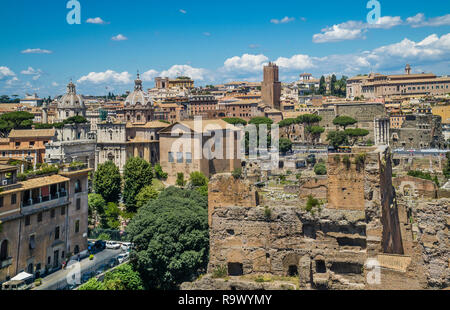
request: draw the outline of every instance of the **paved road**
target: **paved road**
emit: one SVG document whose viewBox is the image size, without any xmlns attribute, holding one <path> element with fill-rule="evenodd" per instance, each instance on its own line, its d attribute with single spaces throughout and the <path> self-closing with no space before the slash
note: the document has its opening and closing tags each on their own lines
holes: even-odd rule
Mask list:
<svg viewBox="0 0 450 310">
<path fill-rule="evenodd" d="M 112 258 L 117 257 L 123 251 L 119 250 L 121 249 L 117 250 L 106 249 L 101 252 L 97 253 L 92 261 L 87 258 L 84 259 L 80 262 L 81 266 L 81 274 L 92 269 L 96 265 L 103 261 L 106 263 Z M 42 279 L 42 285 L 33 289 L 38 290 L 43 290 L 56 289 L 59 283 L 63 284 L 66 280 L 66 276 L 69 274 L 70 270 L 61 269 L 57 271 Z"/>
</svg>

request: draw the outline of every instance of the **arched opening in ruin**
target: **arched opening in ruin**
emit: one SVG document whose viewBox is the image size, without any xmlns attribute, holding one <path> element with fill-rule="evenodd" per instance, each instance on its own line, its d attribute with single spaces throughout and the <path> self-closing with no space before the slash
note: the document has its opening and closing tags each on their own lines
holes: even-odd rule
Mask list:
<svg viewBox="0 0 450 310">
<path fill-rule="evenodd" d="M 325 261 L 321 260 L 317 260 L 316 262 L 315 260 L 315 265 L 316 273 L 326 273 L 326 268 Z"/>
<path fill-rule="evenodd" d="M 288 276 L 292 277 L 297 276 L 298 276 L 298 267 L 295 265 L 290 265 L 288 269 Z"/>
<path fill-rule="evenodd" d="M 228 263 L 228 275 L 231 276 L 242 276 L 243 274 L 243 264 L 241 263 L 232 262 Z"/>
</svg>

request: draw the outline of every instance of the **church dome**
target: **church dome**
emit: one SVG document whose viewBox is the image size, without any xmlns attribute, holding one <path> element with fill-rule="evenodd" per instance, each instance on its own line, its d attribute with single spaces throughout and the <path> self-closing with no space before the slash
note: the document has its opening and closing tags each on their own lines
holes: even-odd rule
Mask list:
<svg viewBox="0 0 450 310">
<path fill-rule="evenodd" d="M 142 80 L 140 80 L 140 76 L 138 72 L 137 76 L 137 80 L 136 78 L 135 83 L 134 91 L 128 95 L 125 101 L 125 106 L 133 106 L 140 105 L 144 106 L 149 104 L 150 102 L 147 98 L 147 97 L 143 90 L 142 84 Z"/>
<path fill-rule="evenodd" d="M 71 81 L 67 86 L 67 93 L 61 97 L 59 101 L 58 102 L 58 108 L 61 109 L 86 109 L 82 96 L 77 94 L 76 91 L 76 86 Z"/>
</svg>

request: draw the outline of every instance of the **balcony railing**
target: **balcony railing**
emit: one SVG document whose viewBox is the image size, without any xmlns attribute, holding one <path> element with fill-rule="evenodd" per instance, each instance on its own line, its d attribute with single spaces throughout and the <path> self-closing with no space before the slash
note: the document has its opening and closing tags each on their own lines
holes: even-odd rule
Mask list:
<svg viewBox="0 0 450 310">
<path fill-rule="evenodd" d="M 37 198 L 31 198 L 22 202 L 21 206 L 23 207 L 27 207 L 46 202 L 57 200 L 68 196 L 66 191 L 60 191 L 55 193 L 48 195 L 50 196 L 41 196 Z"/>
</svg>

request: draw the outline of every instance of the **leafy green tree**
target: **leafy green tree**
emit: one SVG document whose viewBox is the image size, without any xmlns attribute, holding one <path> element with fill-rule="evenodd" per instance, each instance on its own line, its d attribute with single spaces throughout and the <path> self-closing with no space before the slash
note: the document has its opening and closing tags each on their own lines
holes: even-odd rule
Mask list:
<svg viewBox="0 0 450 310">
<path fill-rule="evenodd" d="M 321 76 L 319 84 L 319 94 L 324 95 L 326 94 L 327 87 L 325 77 L 323 76 Z"/>
<path fill-rule="evenodd" d="M 208 179 L 203 173 L 196 171 L 197 172 L 193 172 L 190 174 L 190 178 L 189 181 L 191 185 L 195 187 L 199 187 L 204 186 L 208 184 Z"/>
<path fill-rule="evenodd" d="M 160 164 L 158 162 L 154 167 L 155 177 L 160 180 L 164 180 L 167 179 L 168 175 L 166 172 L 164 172 Z"/>
<path fill-rule="evenodd" d="M 356 124 L 357 122 L 358 121 L 353 118 L 348 116 L 338 116 L 333 120 L 333 124 L 341 127 L 345 130 L 348 126 Z"/>
<path fill-rule="evenodd" d="M 134 270 L 138 271 L 147 289 L 175 289 L 183 282 L 192 280 L 207 268 L 209 243 L 208 230 L 207 199 L 194 190 L 185 190 L 174 187 L 169 187 L 163 191 L 157 199 L 142 207 L 131 221 L 126 230 L 129 241 L 134 243 L 134 249 L 131 253 L 130 260 Z"/>
<path fill-rule="evenodd" d="M 346 133 L 349 139 L 350 137 L 350 143 L 353 147 L 359 139 L 360 138 L 369 135 L 369 131 L 365 129 L 355 128 L 357 129 L 346 129 L 345 131 L 345 135 Z"/>
<path fill-rule="evenodd" d="M 94 182 L 93 180 L 94 191 L 102 196 L 106 202 L 113 202 L 117 203 L 119 201 L 121 192 L 121 176 L 118 168 L 112 161 L 108 161 L 103 164 L 100 164 L 94 174 Z"/>
<path fill-rule="evenodd" d="M 185 186 L 186 181 L 185 181 L 184 177 L 184 173 L 180 173 L 182 172 L 178 173 L 177 174 L 176 185 L 181 187 Z"/>
<path fill-rule="evenodd" d="M 333 96 L 337 95 L 336 94 L 336 87 L 337 79 L 335 74 L 332 74 L 330 81 L 330 94 Z"/>
<path fill-rule="evenodd" d="M 447 163 L 444 169 L 444 176 L 448 179 L 450 179 L 450 152 L 448 152 L 446 153 Z"/>
<path fill-rule="evenodd" d="M 322 117 L 316 114 L 304 114 L 297 117 L 296 122 L 299 123 L 303 124 L 305 126 L 310 126 L 314 124 L 319 123 L 322 119 Z"/>
<path fill-rule="evenodd" d="M 138 209 L 142 207 L 150 201 L 156 199 L 160 193 L 154 189 L 151 185 L 148 185 L 141 189 L 139 193 L 136 197 L 136 205 L 137 209 Z"/>
<path fill-rule="evenodd" d="M 103 215 L 104 215 L 104 209 L 106 205 L 106 203 L 102 196 L 99 194 L 94 193 L 90 193 L 88 196 L 88 201 L 89 213 L 91 217 L 95 219 L 95 223 L 99 220 L 97 219 Z"/>
<path fill-rule="evenodd" d="M 273 123 L 273 120 L 269 119 L 271 118 L 263 117 L 253 117 L 249 122 L 249 124 L 255 124 L 258 129 L 259 125 L 267 125 L 267 128 L 270 129 L 270 127 Z"/>
<path fill-rule="evenodd" d="M 124 179 L 123 200 L 128 212 L 136 212 L 136 197 L 139 192 L 146 186 L 152 184 L 153 170 L 150 163 L 139 157 L 135 157 L 127 160 L 124 169 Z"/>
<path fill-rule="evenodd" d="M 15 111 L 0 115 L 0 135 L 3 137 L 7 137 L 12 129 L 30 129 L 33 123 L 34 115 L 28 112 L 22 111 Z"/>
<path fill-rule="evenodd" d="M 292 151 L 292 146 L 293 144 L 291 140 L 284 138 L 280 138 L 279 141 L 279 150 L 281 154 L 285 154 L 290 151 Z"/>
<path fill-rule="evenodd" d="M 90 279 L 89 280 L 78 288 L 78 290 L 94 291 L 101 290 L 106 290 L 106 289 L 103 283 L 97 280 L 95 277 Z"/>
<path fill-rule="evenodd" d="M 107 290 L 128 290 L 130 291 L 143 290 L 144 286 L 140 277 L 139 273 L 133 270 L 132 266 L 129 264 L 125 264 L 118 267 L 112 271 L 106 273 L 104 279 L 104 285 Z"/>
<path fill-rule="evenodd" d="M 221 119 L 228 123 L 234 125 L 241 125 L 246 126 L 247 124 L 248 123 L 244 120 L 240 118 L 225 118 Z"/>
<path fill-rule="evenodd" d="M 320 138 L 320 136 L 325 130 L 326 129 L 320 126 L 307 126 L 305 129 L 310 142 L 310 143 L 314 144 L 316 140 Z"/>
<path fill-rule="evenodd" d="M 316 175 L 325 175 L 327 174 L 327 170 L 325 165 L 322 163 L 317 163 L 314 168 L 314 171 Z"/>
<path fill-rule="evenodd" d="M 120 224 L 119 219 L 121 212 L 117 204 L 112 202 L 110 202 L 106 205 L 104 214 L 102 217 L 102 228 L 116 229 L 119 228 Z"/>
<path fill-rule="evenodd" d="M 327 135 L 327 140 L 336 150 L 339 146 L 348 145 L 348 135 L 343 131 L 329 131 Z"/>
</svg>

